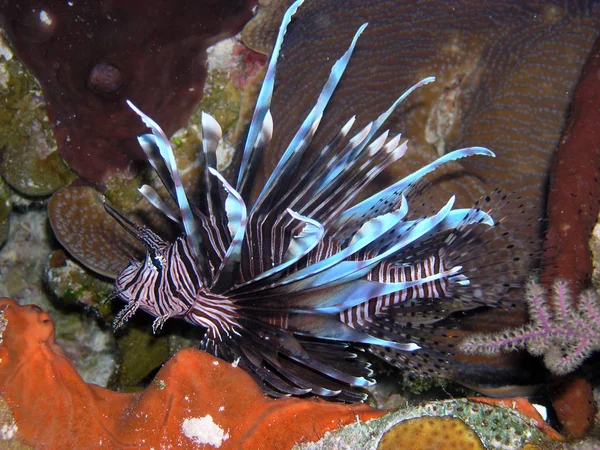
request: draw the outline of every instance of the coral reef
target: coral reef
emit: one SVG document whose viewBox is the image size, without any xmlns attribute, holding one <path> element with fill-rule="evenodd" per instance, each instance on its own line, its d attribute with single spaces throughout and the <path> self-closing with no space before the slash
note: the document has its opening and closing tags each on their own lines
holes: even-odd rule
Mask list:
<svg viewBox="0 0 600 450">
<path fill-rule="evenodd" d="M 378 417 L 384 413 L 362 405 L 344 405 L 312 400 L 264 398 L 258 387 L 244 371 L 202 352 L 187 349 L 180 352 L 163 367 L 146 391 L 138 394 L 116 393 L 85 382 L 79 377 L 74 366 L 54 340 L 54 325 L 49 315 L 33 305 L 21 306 L 8 298 L 0 301 L 2 339 L 0 346 L 0 394 L 8 405 L 13 418 L 0 414 L 8 422 L 0 424 L 0 428 L 14 430 L 11 439 L 48 449 L 103 447 L 114 449 L 128 448 L 132 446 L 162 448 L 170 447 L 197 448 L 213 447 L 227 449 L 290 448 L 297 442 L 317 440 L 326 432 L 346 424 Z"/>
<path fill-rule="evenodd" d="M 523 397 L 509 398 L 470 397 L 468 400 L 475 402 L 491 405 L 509 407 L 534 420 L 537 424 L 538 429 L 555 440 L 560 441 L 564 440 L 564 437 L 550 426 L 541 415 L 534 405 L 530 401 Z"/>
<path fill-rule="evenodd" d="M 59 327 L 56 338 L 67 354 L 74 361 L 80 374 L 87 382 L 105 385 L 116 367 L 113 333 L 109 330 L 100 327 L 94 314 L 85 314 L 80 310 L 76 312 L 71 308 L 60 307 L 49 297 L 44 277 L 45 267 L 52 251 L 53 242 L 47 222 L 47 213 L 29 206 L 30 210 L 13 212 L 10 217 L 10 231 L 8 240 L 0 251 L 0 297 L 8 296 L 22 303 L 33 303 L 51 313 Z M 84 298 L 92 298 L 83 288 L 81 292 Z M 102 290 L 106 292 L 107 287 L 105 282 Z"/>
<path fill-rule="evenodd" d="M 85 186 L 72 186 L 62 188 L 53 195 L 48 205 L 48 215 L 54 232 L 61 243 L 70 253 L 73 257 L 97 273 L 113 278 L 126 266 L 132 257 L 137 257 L 142 254 L 143 250 L 138 242 L 105 213 L 101 196 L 95 189 Z"/>
<path fill-rule="evenodd" d="M 12 209 L 12 205 L 10 199 L 10 190 L 1 177 L 0 180 L 0 249 L 8 237 L 9 227 L 9 215 Z"/>
<path fill-rule="evenodd" d="M 399 422 L 384 434 L 378 446 L 378 450 L 394 450 L 408 448 L 415 450 L 443 449 L 486 450 L 475 431 L 458 418 L 450 417 L 422 417 Z"/>
<path fill-rule="evenodd" d="M 552 429 L 550 435 L 538 428 L 539 414 L 534 419 L 506 406 L 494 406 L 464 399 L 436 401 L 416 406 L 403 407 L 380 418 L 363 424 L 352 424 L 338 430 L 326 433 L 318 442 L 295 445 L 295 450 L 361 449 L 370 450 L 437 449 L 441 450 L 460 449 L 493 449 L 516 450 L 525 449 L 527 445 L 538 445 L 542 448 L 552 448 L 557 442 L 554 437 L 561 437 Z"/>
<path fill-rule="evenodd" d="M 424 113 L 418 112 L 418 108 L 411 108 L 407 117 L 415 123 L 426 117 L 427 127 L 417 139 L 413 139 L 412 144 L 428 151 L 419 152 L 428 158 L 458 141 L 474 136 L 477 143 L 483 142 L 482 137 L 498 144 L 488 144 L 496 150 L 505 147 L 508 141 L 513 161 L 519 169 L 508 169 L 514 174 L 519 173 L 524 166 L 527 173 L 535 168 L 536 182 L 526 189 L 539 190 L 542 176 L 549 160 L 550 142 L 555 142 L 562 117 L 570 97 L 573 75 L 580 66 L 585 52 L 583 42 L 590 42 L 589 37 L 598 30 L 594 19 L 599 16 L 593 12 L 594 5 L 589 4 L 589 14 L 581 11 L 573 13 L 576 9 L 569 2 L 563 9 L 563 5 L 547 3 L 542 9 L 535 5 L 531 8 L 534 26 L 529 27 L 520 25 L 518 20 L 514 21 L 514 27 L 521 28 L 518 33 L 514 33 L 513 24 L 508 24 L 508 19 L 501 18 L 504 5 L 496 5 L 493 13 L 498 14 L 500 24 L 505 19 L 507 23 L 499 27 L 488 27 L 486 39 L 489 39 L 490 47 L 485 48 L 485 44 L 472 39 L 479 47 L 473 49 L 464 46 L 467 39 L 463 37 L 469 33 L 469 26 L 460 24 L 463 19 L 465 24 L 477 13 L 477 1 L 475 5 L 463 6 L 461 16 L 455 21 L 458 25 L 455 30 L 443 31 L 435 38 L 441 42 L 452 42 L 446 50 L 436 51 L 434 45 L 427 47 L 427 38 L 420 45 L 411 39 L 419 39 L 422 33 L 415 33 L 404 41 L 413 48 L 424 48 L 425 55 L 418 55 L 423 59 L 427 60 L 433 54 L 446 56 L 445 62 L 438 66 L 429 62 L 429 67 L 437 67 L 435 75 L 440 75 L 438 87 L 434 87 L 435 92 L 442 95 L 434 99 L 426 95 L 416 99 L 416 104 L 425 104 Z M 548 248 L 560 248 L 559 254 L 563 259 L 560 265 L 564 274 L 574 270 L 578 272 L 568 277 L 578 283 L 587 277 L 585 265 L 588 263 L 585 239 L 580 241 L 586 234 L 586 230 L 589 225 L 587 220 L 592 214 L 585 209 L 596 202 L 592 198 L 595 189 L 591 172 L 595 165 L 584 157 L 594 156 L 594 152 L 584 153 L 594 142 L 582 143 L 577 137 L 582 136 L 592 137 L 595 122 L 585 122 L 580 120 L 580 126 L 572 128 L 565 136 L 566 143 L 570 144 L 580 142 L 579 148 L 583 151 L 576 156 L 572 151 L 559 158 L 556 172 L 556 180 L 564 180 L 563 184 L 554 184 L 561 198 L 551 196 L 549 203 L 560 216 L 558 222 L 550 217 L 550 228 L 554 222 L 563 235 L 559 238 L 549 236 L 552 241 Z M 128 80 L 119 68 L 119 73 L 115 72 L 115 66 L 102 61 L 98 64 L 92 64 L 84 70 L 89 70 L 89 85 L 83 87 L 91 92 L 86 92 L 78 85 L 79 93 L 105 99 L 113 95 L 115 88 L 120 93 Z M 370 65 L 371 69 L 362 71 L 359 77 L 365 89 L 356 89 L 351 86 L 340 88 L 347 89 L 348 100 L 344 103 L 341 99 L 339 108 L 349 110 L 369 103 L 369 97 L 380 95 L 374 91 L 383 92 L 387 89 L 371 89 L 365 80 L 374 79 L 373 72 L 386 73 L 376 67 L 371 60 Z M 448 176 L 444 184 L 450 189 L 462 192 L 465 199 L 483 190 L 476 177 L 461 174 L 463 167 L 456 165 L 453 173 Z M 289 89 L 295 85 L 293 79 L 289 84 L 290 88 L 286 88 L 287 82 L 283 82 L 284 77 L 294 76 L 296 61 L 287 60 L 291 66 L 281 75 L 275 102 L 279 104 L 278 108 L 302 108 L 303 99 L 291 95 Z M 35 15 L 42 11 L 34 9 L 34 15 L 20 24 L 22 31 L 33 30 L 28 36 L 25 32 L 25 37 L 33 42 L 32 46 L 39 45 L 34 41 L 46 39 L 46 34 L 51 34 L 56 23 L 48 25 L 46 29 L 39 29 L 40 24 Z M 334 14 L 330 14 L 324 9 L 320 20 L 321 26 L 313 27 L 308 34 L 312 34 L 325 45 L 335 45 L 334 38 L 323 39 L 317 34 L 324 28 L 338 28 L 331 25 L 339 17 L 352 14 L 341 10 Z M 107 260 L 101 263 L 109 275 L 114 273 L 114 269 L 124 262 L 118 238 L 109 237 L 115 244 L 106 249 Z M 564 69 L 531 70 L 527 77 L 539 77 L 530 84 L 537 89 L 534 94 L 530 96 L 530 87 L 524 88 L 522 74 L 532 67 L 545 67 L 538 63 L 537 56 L 556 62 L 555 67 L 559 67 L 564 62 Z M 500 109 L 508 102 L 521 105 L 513 109 L 527 112 L 527 117 L 504 115 L 503 111 L 490 111 L 495 102 Z M 536 132 L 520 131 L 518 136 L 510 133 L 513 119 L 525 123 L 524 119 L 537 121 L 527 126 Z M 0 189 L 0 237 L 8 222 L 7 217 L 9 208 L 2 208 L 4 198 Z M 301 78 L 310 80 L 310 74 L 319 70 L 320 64 L 311 64 L 310 55 L 306 55 L 306 64 L 309 68 L 300 73 Z M 592 102 L 596 91 L 590 83 L 587 88 L 587 98 L 591 99 L 585 114 L 586 118 L 595 111 Z M 83 295 L 77 295 L 78 300 L 88 298 L 90 291 L 82 290 L 71 291 L 67 285 L 66 289 L 56 289 L 57 294 L 73 292 Z M 405 68 L 413 66 L 409 59 L 401 65 L 402 70 L 386 62 L 394 71 L 394 78 L 398 79 L 398 73 L 405 74 Z M 486 128 L 485 120 L 496 123 L 500 122 L 505 125 L 504 130 L 497 133 L 493 130 Z M 76 222 L 73 226 L 65 228 L 64 235 L 74 235 L 81 230 L 77 227 L 82 222 Z M 530 39 L 523 35 L 529 29 L 540 31 L 540 40 Z M 63 287 L 72 278 L 64 272 L 54 279 L 62 281 Z M 454 178 L 465 178 L 467 187 L 456 188 Z M 577 163 L 584 161 L 585 173 L 578 169 L 573 169 L 573 160 Z M 472 167 L 466 169 L 472 169 L 479 174 L 484 173 L 488 169 L 479 165 Z M 508 54 L 523 41 L 532 41 L 513 54 Z M 530 104 L 533 99 L 544 109 L 543 115 Z M 248 38 L 247 42 L 258 41 L 257 34 L 264 33 L 264 28 Z M 401 8 L 389 2 L 374 2 L 389 8 Z M 378 48 L 370 47 L 365 51 L 381 58 L 381 53 L 374 52 Z M 267 31 L 277 24 L 278 20 L 269 18 L 270 24 L 266 25 Z M 482 330 L 486 326 L 484 320 L 478 318 L 477 327 Z M 554 51 L 561 53 L 568 57 L 555 59 L 552 55 Z M 589 83 L 594 82 L 593 71 L 586 71 Z M 209 81 L 213 81 L 218 85 L 224 81 L 218 77 L 212 77 Z M 295 45 L 290 41 L 290 52 L 294 51 L 292 45 L 301 46 L 299 37 Z M 521 180 L 508 179 L 508 182 L 520 186 Z M 90 164 L 105 165 L 106 161 L 94 161 L 90 160 Z M 575 25 L 583 27 L 581 33 L 573 32 Z M 583 205 L 583 209 L 570 213 L 571 208 Z M 564 48 L 556 44 L 557 39 L 563 39 Z M 586 200 L 572 202 L 573 195 Z M 129 200 L 129 211 L 135 205 L 135 200 Z M 501 184 L 503 175 L 496 174 L 489 178 L 497 177 Z M 417 65 L 415 70 L 424 70 L 425 65 Z M 384 79 L 392 79 L 382 75 L 382 80 L 373 81 L 387 83 Z M 223 120 L 229 121 L 228 113 L 223 113 Z M 528 153 L 523 148 L 533 149 L 530 158 Z M 352 5 L 350 1 L 345 9 L 351 11 Z M 85 265 L 86 254 L 82 252 L 82 261 Z M 264 51 L 270 48 L 268 43 L 260 50 Z M 374 26 L 370 26 L 369 33 L 376 31 Z M 76 201 L 69 208 L 79 207 Z M 410 72 L 406 75 L 414 77 L 416 72 Z M 26 180 L 29 175 L 23 175 L 19 179 Z M 153 114 L 163 121 L 160 116 L 162 112 Z M 117 187 L 113 192 L 115 196 L 119 195 Z M 117 257 L 113 259 L 112 254 L 116 250 Z M 322 54 L 329 54 L 330 50 L 326 49 Z M 474 87 L 467 85 L 474 80 Z M 570 408 L 576 411 L 583 411 L 579 408 Z M 68 125 L 76 128 L 78 123 Z M 279 2 L 270 2 L 275 7 Z M 102 106 L 100 110 L 105 111 L 107 107 Z M 572 116 L 583 116 L 574 112 Z M 286 139 L 276 135 L 275 139 Z M 61 214 L 55 213 L 55 220 Z M 385 11 L 390 16 L 394 15 L 389 11 Z M 91 204 L 98 198 L 90 199 Z M 294 34 L 294 29 L 290 28 L 290 33 Z M 516 67 L 516 72 L 508 73 Z M 486 83 L 490 83 L 492 87 L 486 87 Z M 467 111 L 473 103 L 472 111 Z M 39 122 L 45 124 L 43 117 Z M 575 156 L 571 161 L 569 154 Z M 298 34 L 307 34 L 305 30 Z M 395 92 L 393 86 L 389 92 Z M 573 189 L 580 189 L 577 194 Z M 401 50 L 395 54 L 402 55 Z M 373 100 L 383 102 L 385 99 Z M 395 178 L 396 174 L 387 176 Z M 376 23 L 370 18 L 372 25 Z M 48 192 L 57 187 L 49 188 Z M 549 280 L 557 275 L 554 273 Z M 305 100 L 309 105 L 311 100 Z M 399 128 L 404 128 L 401 122 Z M 527 178 L 522 183 L 528 183 Z M 435 13 L 428 16 L 435 17 Z M 479 31 L 479 35 L 486 34 Z M 499 83 L 503 79 L 505 84 Z M 378 109 L 372 106 L 373 111 Z M 82 244 L 76 243 L 74 247 Z M 484 69 L 479 68 L 479 63 Z M 547 266 L 552 264 L 552 259 Z M 50 18 L 56 18 L 55 14 Z M 246 34 L 252 34 L 249 30 Z"/>
<path fill-rule="evenodd" d="M 493 355 L 505 351 L 525 349 L 534 356 L 543 356 L 546 367 L 556 375 L 566 375 L 576 370 L 591 353 L 600 349 L 600 300 L 598 294 L 591 290 L 584 291 L 576 300 L 572 297 L 567 282 L 559 280 L 554 283 L 552 295 L 548 300 L 544 288 L 532 281 L 527 285 L 525 296 L 529 306 L 530 323 L 522 327 L 510 329 L 498 334 L 476 334 L 462 341 L 459 347 L 467 354 L 484 354 Z"/>
<path fill-rule="evenodd" d="M 103 181 L 111 173 L 131 170 L 130 164 L 143 156 L 134 138 L 142 129 L 124 103 L 126 98 L 131 99 L 158 118 L 170 134 L 180 128 L 189 118 L 201 97 L 206 74 L 206 49 L 221 39 L 235 34 L 251 16 L 252 0 L 219 2 L 182 0 L 174 1 L 157 0 L 151 3 L 131 2 L 55 2 L 44 0 L 28 0 L 20 2 L 4 2 L 0 8 L 0 22 L 15 49 L 17 55 L 32 71 L 41 84 L 59 153 L 76 173 L 89 181 Z"/>
</svg>

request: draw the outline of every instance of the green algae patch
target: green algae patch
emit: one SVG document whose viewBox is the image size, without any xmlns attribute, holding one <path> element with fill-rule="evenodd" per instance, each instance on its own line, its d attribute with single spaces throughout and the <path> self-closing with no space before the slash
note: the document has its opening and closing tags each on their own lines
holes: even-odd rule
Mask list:
<svg viewBox="0 0 600 450">
<path fill-rule="evenodd" d="M 209 112 L 215 118 L 222 128 L 225 134 L 236 126 L 240 113 L 240 107 L 242 95 L 242 91 L 235 87 L 228 74 L 227 71 L 215 69 L 209 71 L 204 91 L 204 97 L 200 104 L 200 110 Z M 199 125 L 200 121 L 199 114 L 195 114 L 194 119 Z"/>
<path fill-rule="evenodd" d="M 130 325 L 124 329 L 123 333 L 117 336 L 117 345 L 121 357 L 119 367 L 117 372 L 110 382 L 111 387 L 121 391 L 137 391 L 143 389 L 149 376 L 152 376 L 154 371 L 169 359 L 169 352 L 168 337 L 165 335 L 154 335 L 148 332 L 146 325 L 142 325 L 143 329 Z"/>
<path fill-rule="evenodd" d="M 75 305 L 80 303 L 92 308 L 106 321 L 112 320 L 112 309 L 111 304 L 107 300 L 113 292 L 113 283 L 99 278 L 70 259 L 61 249 L 52 254 L 48 263 L 46 270 L 46 283 L 51 292 L 59 298 L 65 305 Z"/>
<path fill-rule="evenodd" d="M 46 111 L 46 106 L 39 83 L 13 55 L 2 34 L 0 34 L 0 147 L 2 154 L 0 161 L 0 173 L 9 185 L 21 193 L 30 196 L 48 196 L 57 189 L 73 180 L 76 176 L 64 162 L 57 151 L 57 146 Z"/>
<path fill-rule="evenodd" d="M 9 228 L 9 215 L 12 209 L 12 206 L 9 198 L 10 196 L 10 190 L 4 181 L 0 177 L 0 248 L 2 247 L 8 236 Z"/>
</svg>

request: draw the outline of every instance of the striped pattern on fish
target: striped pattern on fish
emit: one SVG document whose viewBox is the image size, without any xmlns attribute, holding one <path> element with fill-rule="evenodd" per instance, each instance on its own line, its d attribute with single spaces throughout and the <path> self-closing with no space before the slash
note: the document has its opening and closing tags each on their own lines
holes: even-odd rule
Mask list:
<svg viewBox="0 0 600 450">
<path fill-rule="evenodd" d="M 133 262 L 120 272 L 115 284 L 116 295 L 128 304 L 116 318 L 115 327 L 122 326 L 139 308 L 156 318 L 152 330 L 159 331 L 168 319 L 178 318 L 207 329 L 199 347 L 245 368 L 259 380 L 264 390 L 273 395 L 316 395 L 350 401 L 365 399 L 360 389 L 375 383 L 369 364 L 356 356 L 359 348 L 427 354 L 427 338 L 415 339 L 404 331 L 412 326 L 406 317 L 422 321 L 424 333 L 444 316 L 482 306 L 497 306 L 507 288 L 520 284 L 521 268 L 509 261 L 503 251 L 513 243 L 498 230 L 505 217 L 492 218 L 490 205 L 506 200 L 499 190 L 470 209 L 454 209 L 454 196 L 431 213 L 419 214 L 417 184 L 442 164 L 471 156 L 495 156 L 488 148 L 470 147 L 451 152 L 376 194 L 359 201 L 362 189 L 389 165 L 404 157 L 408 147 L 401 137 L 380 129 L 396 107 L 413 91 L 434 80 L 427 77 L 406 91 L 381 115 L 358 131 L 352 131 L 355 119 L 351 118 L 328 145 L 316 152 L 306 152 L 366 24 L 357 31 L 346 53 L 333 64 L 328 81 L 264 186 L 254 195 L 253 182 L 257 167 L 274 133 L 274 120 L 269 111 L 276 66 L 286 28 L 303 0 L 298 0 L 286 11 L 259 96 L 244 149 L 236 186 L 232 186 L 216 169 L 215 151 L 222 132 L 217 121 L 206 113 L 202 114 L 203 141 L 201 159 L 203 166 L 200 198 L 188 199 L 181 181 L 171 145 L 158 124 L 129 102 L 153 134 L 141 135 L 138 141 L 173 201 L 164 201 L 150 185 L 139 189 L 148 200 L 181 228 L 184 233 L 172 242 L 165 241 L 150 230 L 131 222 L 108 204 L 105 210 L 147 248 L 145 260 Z M 308 154 L 313 155 L 302 172 L 297 171 Z"/>
</svg>

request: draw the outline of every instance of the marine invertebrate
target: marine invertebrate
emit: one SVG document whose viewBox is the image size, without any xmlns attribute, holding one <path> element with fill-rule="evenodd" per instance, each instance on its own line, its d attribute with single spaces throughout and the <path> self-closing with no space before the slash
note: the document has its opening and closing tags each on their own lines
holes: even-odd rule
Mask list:
<svg viewBox="0 0 600 450">
<path fill-rule="evenodd" d="M 600 69 L 600 37 L 596 42 L 585 66 L 574 94 L 568 123 L 563 133 L 552 169 L 548 197 L 548 229 L 546 237 L 542 281 L 548 285 L 558 278 L 568 281 L 576 296 L 589 283 L 592 270 L 589 241 L 592 230 L 598 219 L 600 208 L 597 200 L 600 196 L 600 143 L 596 135 L 600 122 L 600 83 L 597 74 Z"/>
<path fill-rule="evenodd" d="M 282 63 L 272 109 L 273 117 L 279 117 L 273 139 L 273 151 L 267 154 L 256 180 L 265 179 L 277 164 L 281 151 L 296 131 L 298 117 L 305 117 L 318 93 L 318 80 L 324 78 L 329 56 L 341 52 L 352 31 L 366 20 L 370 24 L 347 76 L 330 103 L 316 140 L 325 144 L 344 123 L 345 114 L 357 114 L 357 127 L 364 126 L 392 102 L 398 89 L 427 74 L 436 74 L 436 84 L 416 93 L 392 115 L 389 126 L 392 132 L 401 131 L 410 136 L 413 150 L 411 157 L 391 165 L 380 175 L 379 186 L 407 175 L 450 149 L 480 144 L 494 150 L 499 158 L 472 157 L 444 165 L 430 188 L 441 199 L 456 193 L 458 206 L 468 206 L 469 199 L 485 194 L 498 186 L 530 196 L 541 218 L 544 214 L 549 168 L 563 129 L 575 86 L 581 70 L 600 31 L 600 4 L 596 1 L 526 1 L 497 2 L 488 0 L 445 2 L 434 0 L 412 3 L 377 0 L 366 3 L 361 0 L 315 0 L 300 10 L 297 23 L 291 27 L 283 51 L 296 56 Z M 274 16 L 282 15 L 289 0 L 262 2 L 257 15 L 243 30 L 244 43 L 258 51 L 269 50 L 276 34 Z M 305 86 L 301 96 L 297 95 L 299 85 Z"/>
<path fill-rule="evenodd" d="M 38 448 L 52 449 L 103 447 L 114 449 L 139 448 L 198 448 L 202 443 L 223 449 L 254 449 L 266 446 L 290 450 L 296 442 L 317 440 L 326 432 L 358 420 L 368 420 L 385 414 L 363 405 L 343 405 L 314 400 L 266 398 L 247 373 L 205 353 L 190 349 L 183 350 L 165 364 L 147 390 L 139 393 L 118 393 L 85 382 L 78 374 L 74 366 L 54 340 L 55 326 L 49 315 L 33 305 L 22 306 L 4 297 L 0 302 L 0 396 L 8 405 L 13 417 L 8 423 L 0 423 L 0 428 L 15 431 L 12 437 Z"/>
<path fill-rule="evenodd" d="M 370 368 L 350 350 L 349 344 L 361 344 L 388 362 L 426 373 L 442 373 L 455 362 L 442 350 L 453 345 L 440 342 L 432 331 L 447 316 L 485 306 L 510 306 L 501 299 L 509 287 L 518 285 L 523 267 L 520 263 L 519 228 L 506 233 L 499 228 L 509 211 L 495 221 L 488 210 L 511 203 L 499 190 L 467 209 L 454 209 L 454 196 L 440 209 L 421 201 L 423 193 L 413 186 L 443 164 L 473 155 L 494 156 L 487 148 L 470 147 L 450 152 L 365 200 L 355 202 L 366 185 L 387 166 L 405 156 L 408 144 L 380 129 L 394 110 L 412 91 L 434 80 L 427 77 L 397 98 L 385 112 L 347 139 L 355 119 L 351 117 L 335 138 L 309 161 L 304 160 L 328 103 L 342 77 L 366 23 L 359 27 L 346 52 L 335 62 L 320 95 L 266 183 L 257 192 L 254 178 L 258 163 L 270 141 L 274 120 L 269 111 L 276 66 L 287 26 L 302 0 L 295 2 L 285 14 L 248 133 L 235 189 L 215 170 L 215 149 L 222 132 L 213 117 L 203 114 L 203 195 L 192 205 L 183 188 L 171 145 L 160 126 L 130 102 L 129 104 L 153 133 L 139 137 L 139 142 L 176 205 L 175 209 L 146 184 L 140 190 L 151 203 L 183 228 L 184 234 L 170 243 L 146 227 L 136 225 L 107 203 L 106 211 L 146 248 L 146 257 L 122 269 L 115 283 L 115 295 L 128 303 L 115 320 L 116 328 L 124 324 L 139 308 L 155 317 L 153 331 L 158 331 L 169 318 L 180 318 L 207 329 L 200 348 L 231 361 L 236 361 L 260 380 L 265 390 L 275 395 L 308 393 L 345 400 L 358 400 L 364 396 L 355 389 L 372 383 Z M 526 206 L 516 204 L 513 211 L 521 213 Z M 403 354 L 413 352 L 417 355 L 407 360 Z M 297 172 L 306 163 L 306 171 Z"/>
<path fill-rule="evenodd" d="M 469 449 L 473 448 L 496 449 L 514 449 L 525 450 L 527 444 L 539 444 L 543 449 L 559 447 L 557 442 L 552 441 L 556 433 L 548 437 L 540 426 L 538 430 L 538 417 L 534 418 L 516 411 L 511 407 L 486 404 L 464 399 L 441 400 L 418 405 L 403 407 L 380 418 L 364 423 L 353 424 L 327 433 L 320 441 L 303 443 L 296 446 L 297 450 L 328 450 L 334 448 L 359 448 L 384 450 L 397 449 Z"/>
<path fill-rule="evenodd" d="M 599 209 L 597 199 L 600 194 L 598 179 L 600 169 L 599 148 L 596 131 L 600 125 L 599 109 L 600 105 L 600 84 L 596 75 L 600 67 L 600 39 L 597 40 L 583 70 L 574 94 L 568 122 L 561 139 L 551 171 L 548 199 L 548 227 L 544 247 L 542 282 L 549 287 L 556 278 L 568 280 L 576 297 L 589 281 L 592 269 L 589 238 L 591 229 L 597 221 Z M 555 401 L 555 408 L 563 425 L 572 435 L 583 436 L 593 421 L 595 414 L 592 386 L 584 378 L 570 377 L 562 387 Z"/>
<path fill-rule="evenodd" d="M 0 22 L 15 49 L 16 54 L 34 74 L 41 84 L 48 114 L 60 155 L 80 177 L 93 182 L 104 181 L 111 173 L 132 171 L 132 164 L 144 160 L 134 138 L 140 129 L 136 118 L 124 103 L 124 98 L 130 98 L 159 119 L 167 132 L 172 133 L 184 124 L 201 98 L 206 74 L 206 49 L 221 39 L 236 34 L 251 16 L 252 0 L 231 0 L 219 2 L 178 0 L 174 1 L 157 0 L 140 6 L 140 2 L 56 2 L 45 0 L 27 0 L 19 2 L 7 2 L 0 5 Z"/>
<path fill-rule="evenodd" d="M 416 450 L 435 449 L 439 450 L 450 449 L 473 450 L 484 450 L 485 448 L 475 432 L 460 419 L 451 417 L 421 417 L 400 422 L 389 430 L 382 438 L 377 448 L 379 450 L 391 450 L 409 448 Z"/>
<path fill-rule="evenodd" d="M 537 424 L 537 428 L 555 440 L 564 440 L 564 437 L 550 426 L 541 415 L 534 405 L 527 399 L 523 397 L 511 398 L 499 398 L 477 397 L 470 397 L 468 400 L 489 405 L 493 405 L 509 407 L 534 420 Z"/>
<path fill-rule="evenodd" d="M 498 352 L 525 349 L 534 356 L 543 356 L 546 367 L 556 375 L 564 375 L 574 371 L 591 353 L 600 349 L 600 302 L 597 294 L 590 290 L 584 292 L 574 301 L 566 282 L 558 280 L 553 284 L 552 295 L 548 300 L 544 288 L 532 281 L 526 288 L 526 297 L 529 307 L 530 323 L 522 327 L 507 330 L 502 333 L 487 335 L 473 335 L 461 343 L 460 348 L 467 353 L 497 354 Z"/>
</svg>

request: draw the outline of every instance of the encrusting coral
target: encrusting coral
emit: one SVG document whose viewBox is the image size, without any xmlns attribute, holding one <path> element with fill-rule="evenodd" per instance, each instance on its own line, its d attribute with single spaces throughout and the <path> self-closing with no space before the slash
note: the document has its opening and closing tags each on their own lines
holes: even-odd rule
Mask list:
<svg viewBox="0 0 600 450">
<path fill-rule="evenodd" d="M 49 315 L 33 305 L 20 306 L 13 299 L 0 299 L 0 334 L 0 394 L 7 403 L 12 413 L 11 423 L 0 425 L 14 431 L 11 439 L 43 449 L 108 448 L 112 449 L 137 448 L 216 448 L 227 449 L 290 448 L 297 442 L 318 440 L 325 432 L 346 424 L 378 417 L 384 414 L 365 405 L 344 405 L 304 399 L 270 399 L 265 397 L 246 372 L 208 354 L 190 349 L 182 350 L 161 369 L 152 383 L 145 391 L 137 394 L 117 393 L 83 381 L 74 366 L 54 340 L 55 327 Z"/>
<path fill-rule="evenodd" d="M 494 355 L 504 351 L 523 349 L 536 356 L 543 356 L 546 367 L 556 375 L 565 375 L 574 371 L 591 353 L 600 349 L 600 305 L 598 295 L 590 290 L 584 291 L 574 303 L 567 282 L 558 280 L 554 283 L 551 297 L 547 298 L 544 288 L 532 281 L 526 288 L 526 298 L 529 307 L 530 323 L 520 327 L 493 334 L 478 334 L 465 339 L 460 346 L 465 353 Z"/>
<path fill-rule="evenodd" d="M 451 449 L 470 450 L 485 450 L 483 445 L 475 432 L 460 419 L 451 417 L 422 417 L 401 422 L 390 429 L 383 437 L 378 446 L 378 450 L 394 450 L 408 448 L 415 450 L 427 450 L 432 449 L 447 450 Z"/>
<path fill-rule="evenodd" d="M 117 393 L 83 381 L 54 339 L 55 327 L 49 315 L 34 305 L 19 306 L 14 300 L 3 297 L 0 301 L 0 448 L 17 449 L 42 448 L 46 450 L 60 449 L 107 448 L 117 450 L 135 448 L 234 449 L 308 448 L 331 449 L 333 441 L 341 448 L 393 448 L 394 434 L 410 427 L 417 432 L 422 424 L 432 425 L 423 431 L 405 436 L 408 448 L 418 448 L 420 439 L 430 442 L 440 438 L 440 433 L 450 436 L 446 448 L 521 448 L 527 442 L 549 443 L 561 437 L 547 427 L 540 418 L 526 411 L 524 415 L 504 406 L 492 406 L 465 399 L 449 400 L 404 408 L 394 412 L 378 411 L 364 405 L 348 405 L 296 398 L 272 399 L 265 397 L 247 373 L 233 365 L 202 352 L 189 349 L 183 350 L 165 364 L 143 393 Z M 531 411 L 531 405 L 523 400 L 519 402 Z"/>
</svg>

